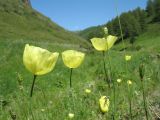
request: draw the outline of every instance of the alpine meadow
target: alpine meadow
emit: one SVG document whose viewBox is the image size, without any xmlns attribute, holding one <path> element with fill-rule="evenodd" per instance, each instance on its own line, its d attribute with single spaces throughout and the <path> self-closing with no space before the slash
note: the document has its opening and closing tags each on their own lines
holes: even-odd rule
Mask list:
<svg viewBox="0 0 160 120">
<path fill-rule="evenodd" d="M 0 0 L 0 120 L 88 120 L 160 120 L 160 0 L 142 0 L 145 6 L 141 7 L 128 8 L 128 11 L 120 12 L 119 6 L 122 5 L 121 0 L 110 0 L 115 7 L 107 11 L 115 11 L 116 15 L 102 24 L 88 27 L 84 29 L 70 30 L 59 24 L 52 19 L 43 14 L 32 5 L 37 0 Z M 72 4 L 71 1 L 67 1 L 66 8 L 76 12 L 77 9 L 68 8 L 68 4 Z M 51 9 L 46 7 L 44 12 L 52 13 Z M 93 0 L 91 4 L 95 5 L 98 0 Z M 45 5 L 51 4 L 51 1 L 47 0 Z M 72 14 L 63 13 L 72 17 Z M 36 4 L 40 6 L 41 1 Z M 53 14 L 56 18 L 58 15 Z M 101 14 L 97 12 L 93 14 Z M 65 20 L 65 16 L 61 19 Z M 65 0 L 59 2 L 66 2 Z M 126 2 L 129 3 L 134 0 Z M 78 24 L 84 24 L 83 22 Z"/>
</svg>

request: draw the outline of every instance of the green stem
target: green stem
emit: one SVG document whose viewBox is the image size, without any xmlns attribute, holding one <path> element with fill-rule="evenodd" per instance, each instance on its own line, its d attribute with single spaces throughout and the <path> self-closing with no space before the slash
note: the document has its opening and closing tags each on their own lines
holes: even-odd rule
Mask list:
<svg viewBox="0 0 160 120">
<path fill-rule="evenodd" d="M 115 84 L 113 80 L 112 82 L 112 75 L 111 71 L 112 73 L 111 63 L 109 51 L 107 51 L 108 59 L 109 69 L 108 74 L 109 78 L 109 82 L 113 84 L 113 108 L 112 119 L 114 120 L 115 118 L 115 110 L 116 112 L 115 108 L 116 98 L 115 100 L 116 95 Z M 108 43 L 107 46 L 108 48 Z"/>
<path fill-rule="evenodd" d="M 32 97 L 34 87 L 35 81 L 37 76 L 35 75 L 34 74 L 32 86 L 31 88 L 30 97 Z"/>
<path fill-rule="evenodd" d="M 116 98 L 115 100 L 116 96 L 116 93 L 115 95 L 116 91 L 115 88 L 115 84 L 113 80 L 113 107 L 112 116 L 112 120 L 115 120 L 115 114 L 116 108 L 115 110 Z"/>
<path fill-rule="evenodd" d="M 70 72 L 70 88 L 72 88 L 72 71 L 73 69 L 71 67 Z"/>
<path fill-rule="evenodd" d="M 131 98 L 129 101 L 129 106 L 130 110 L 129 108 L 130 114 L 130 119 L 132 120 L 132 107 Z"/>
<path fill-rule="evenodd" d="M 29 98 L 30 104 L 29 110 L 30 109 L 29 111 L 31 115 L 33 120 L 35 120 L 35 119 L 32 108 L 32 100 L 34 100 L 30 98 L 32 97 Z"/>
<path fill-rule="evenodd" d="M 115 115 L 116 109 L 115 105 L 116 107 L 116 90 L 114 81 L 112 81 L 112 75 L 111 71 L 112 73 L 111 63 L 109 51 L 107 51 L 108 59 L 108 63 L 109 67 L 108 76 L 109 82 L 113 84 L 113 90 L 112 88 L 113 92 L 113 108 L 112 119 L 115 120 Z M 107 45 L 108 47 L 108 44 Z"/>
<path fill-rule="evenodd" d="M 113 87 L 112 85 L 113 89 L 112 88 L 113 92 L 113 108 L 112 119 L 115 120 L 115 111 L 117 110 L 115 110 L 116 96 L 116 92 L 115 88 L 116 90 L 114 81 L 112 81 L 112 72 L 111 74 L 112 70 L 111 63 L 109 51 L 107 51 L 108 59 L 109 66 L 108 77 L 109 83 L 113 83 Z M 107 45 L 108 47 L 108 44 Z M 110 87 L 110 86 L 109 85 L 109 87 Z"/>
<path fill-rule="evenodd" d="M 2 109 L 3 105 L 1 102 L 1 111 L 3 111 L 3 107 Z M 2 97 L 0 96 L 1 101 L 2 99 Z"/>
<path fill-rule="evenodd" d="M 131 93 L 131 89 L 129 85 L 128 87 L 128 96 L 129 104 L 129 108 L 130 120 L 132 120 L 132 106 Z"/>
<path fill-rule="evenodd" d="M 126 54 L 126 53 L 124 40 L 122 27 L 121 22 L 121 21 L 118 11 L 118 5 L 116 4 L 116 8 L 115 6 L 117 15 L 119 25 L 120 33 L 120 35 L 121 37 L 124 50 L 124 58 Z M 126 66 L 125 64 L 126 69 L 125 67 L 126 71 L 127 71 L 127 61 L 125 61 Z M 115 0 L 115 3 L 118 3 L 118 2 L 119 1 Z"/>
<path fill-rule="evenodd" d="M 118 5 L 116 4 L 116 8 L 115 6 L 117 15 L 119 25 L 120 33 L 122 39 L 122 43 L 124 48 L 124 52 L 127 52 L 125 50 L 125 46 L 123 34 L 121 22 L 120 17 L 118 11 Z M 118 3 L 118 2 L 119 1 L 115 0 L 116 3 Z"/>
<path fill-rule="evenodd" d="M 143 100 L 144 108 L 145 112 L 146 120 L 148 120 L 148 114 L 146 102 L 146 98 L 144 90 L 143 80 L 141 80 L 142 88 L 143 96 Z"/>
<path fill-rule="evenodd" d="M 103 63 L 105 75 L 105 82 L 106 80 L 110 89 L 110 82 L 108 78 L 107 80 L 107 72 L 105 62 L 105 52 L 103 50 Z"/>
<path fill-rule="evenodd" d="M 113 87 L 112 85 L 113 89 L 112 87 L 113 98 L 112 111 L 112 115 L 111 113 L 112 120 L 115 120 L 116 119 L 115 115 L 116 111 L 116 98 L 115 100 L 116 96 L 115 92 L 116 94 L 116 92 L 114 84 L 114 81 L 113 83 Z"/>
</svg>

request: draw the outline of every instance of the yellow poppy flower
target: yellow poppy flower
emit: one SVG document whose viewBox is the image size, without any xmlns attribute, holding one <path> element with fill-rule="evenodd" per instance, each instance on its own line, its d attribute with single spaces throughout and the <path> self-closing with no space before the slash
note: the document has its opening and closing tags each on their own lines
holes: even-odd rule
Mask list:
<svg viewBox="0 0 160 120">
<path fill-rule="evenodd" d="M 115 36 L 110 35 L 106 38 L 92 38 L 91 41 L 92 44 L 95 49 L 99 51 L 106 51 L 110 49 L 114 44 L 117 39 L 117 37 Z"/>
<path fill-rule="evenodd" d="M 85 89 L 85 93 L 89 94 L 90 92 L 91 94 L 91 90 L 89 89 Z"/>
<path fill-rule="evenodd" d="M 85 55 L 84 53 L 73 50 L 67 50 L 62 53 L 62 58 L 65 65 L 70 68 L 76 68 L 81 64 L 84 59 Z"/>
<path fill-rule="evenodd" d="M 131 56 L 127 55 L 126 54 L 125 59 L 126 61 L 130 61 L 131 60 Z"/>
<path fill-rule="evenodd" d="M 69 113 L 68 116 L 70 119 L 74 118 L 74 114 L 73 113 Z"/>
<path fill-rule="evenodd" d="M 100 108 L 103 113 L 108 112 L 109 108 L 110 101 L 109 100 L 106 96 L 102 96 L 99 100 L 99 102 Z"/>
<path fill-rule="evenodd" d="M 131 79 L 130 81 L 129 79 L 127 82 L 128 85 L 131 85 L 132 83 Z"/>
<path fill-rule="evenodd" d="M 54 67 L 58 58 L 59 54 L 60 53 L 54 52 L 56 53 L 52 53 L 46 50 L 39 47 L 31 46 L 28 44 L 26 44 L 25 47 L 23 55 L 23 62 L 25 66 L 29 71 L 35 75 L 42 75 L 47 73 L 51 71 Z"/>
</svg>

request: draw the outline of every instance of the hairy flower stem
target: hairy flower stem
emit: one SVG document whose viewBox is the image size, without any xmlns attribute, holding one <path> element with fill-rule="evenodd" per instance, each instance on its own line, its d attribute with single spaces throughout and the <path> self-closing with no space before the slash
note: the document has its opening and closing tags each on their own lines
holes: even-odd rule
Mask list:
<svg viewBox="0 0 160 120">
<path fill-rule="evenodd" d="M 130 120 L 132 120 L 132 99 L 131 92 L 131 88 L 130 87 L 132 86 L 128 86 L 128 95 L 129 107 Z"/>
<path fill-rule="evenodd" d="M 116 90 L 114 81 L 112 81 L 112 72 L 111 74 L 112 70 L 111 67 L 111 63 L 109 51 L 107 51 L 108 61 L 109 68 L 108 75 L 109 85 L 110 85 L 111 82 L 113 84 L 112 88 L 113 86 L 112 91 L 113 89 L 113 106 L 112 119 L 115 120 L 115 114 L 116 108 L 115 110 L 116 106 L 115 108 L 116 98 L 115 100 L 116 94 Z M 110 87 L 111 86 L 109 86 L 109 87 Z"/>
<path fill-rule="evenodd" d="M 34 74 L 32 86 L 31 88 L 30 97 L 32 97 L 34 87 L 35 81 L 37 76 L 35 75 Z"/>
<path fill-rule="evenodd" d="M 118 23 L 119 24 L 119 29 L 120 29 L 120 36 L 121 36 L 121 40 L 122 40 L 123 48 L 124 48 L 124 57 L 126 55 L 126 49 L 125 48 L 126 48 L 125 43 L 124 43 L 124 36 L 123 36 L 122 24 L 121 24 L 121 20 L 119 15 L 119 12 L 118 12 L 118 0 L 115 0 L 115 3 L 116 5 L 115 5 L 115 8 L 116 8 L 116 13 L 117 13 Z M 125 69 L 127 71 L 127 61 L 125 61 Z M 117 4 L 116 3 L 117 3 Z"/>
<path fill-rule="evenodd" d="M 148 112 L 146 102 L 146 98 L 144 90 L 143 78 L 141 81 L 142 86 L 143 98 L 144 109 L 145 111 L 146 120 L 148 120 Z"/>
<path fill-rule="evenodd" d="M 114 118 L 116 109 L 115 107 L 116 101 L 115 102 L 116 98 L 116 93 L 115 84 L 113 80 L 113 103 L 114 101 L 113 108 L 113 120 L 116 118 Z"/>
<path fill-rule="evenodd" d="M 113 90 L 112 88 L 113 92 L 113 106 L 112 119 L 115 120 L 116 107 L 116 90 L 114 80 L 113 82 Z"/>
<path fill-rule="evenodd" d="M 106 80 L 110 89 L 110 82 L 108 78 L 107 80 L 107 75 L 108 77 L 107 72 L 105 62 L 105 52 L 103 50 L 103 62 L 105 75 L 105 82 Z"/>
<path fill-rule="evenodd" d="M 70 88 L 72 88 L 72 73 L 73 69 L 71 67 L 70 72 Z"/>
<path fill-rule="evenodd" d="M 130 110 L 129 108 L 130 114 L 130 120 L 132 120 L 132 107 L 131 98 L 129 101 L 129 106 Z"/>
<path fill-rule="evenodd" d="M 109 51 L 107 51 L 108 58 L 109 68 L 109 80 L 111 84 L 112 82 L 113 86 L 112 85 L 113 89 L 112 87 L 113 93 L 113 108 L 112 119 L 115 120 L 116 104 L 116 92 L 115 83 L 112 79 L 112 75 L 111 71 L 112 73 L 111 63 Z"/>
</svg>

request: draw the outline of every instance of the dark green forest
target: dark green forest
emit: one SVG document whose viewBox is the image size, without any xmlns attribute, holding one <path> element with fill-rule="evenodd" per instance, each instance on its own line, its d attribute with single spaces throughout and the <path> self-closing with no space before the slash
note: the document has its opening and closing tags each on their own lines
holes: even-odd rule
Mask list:
<svg viewBox="0 0 160 120">
<path fill-rule="evenodd" d="M 139 7 L 131 11 L 126 12 L 116 17 L 108 22 L 106 24 L 93 27 L 90 27 L 84 30 L 79 32 L 78 34 L 84 38 L 88 40 L 89 40 L 94 37 L 103 37 L 103 27 L 107 27 L 109 31 L 109 35 L 110 34 L 114 35 L 119 36 L 119 42 L 121 39 L 121 34 L 120 29 L 119 22 L 121 23 L 121 27 L 123 32 L 123 38 L 131 41 L 130 42 L 130 43 L 134 43 L 136 39 L 136 37 L 143 33 L 147 30 L 147 27 L 149 24 L 158 23 L 160 22 L 160 0 L 148 0 L 147 5 L 145 9 L 143 9 Z M 118 18 L 118 17 L 120 17 L 120 22 Z"/>
</svg>

